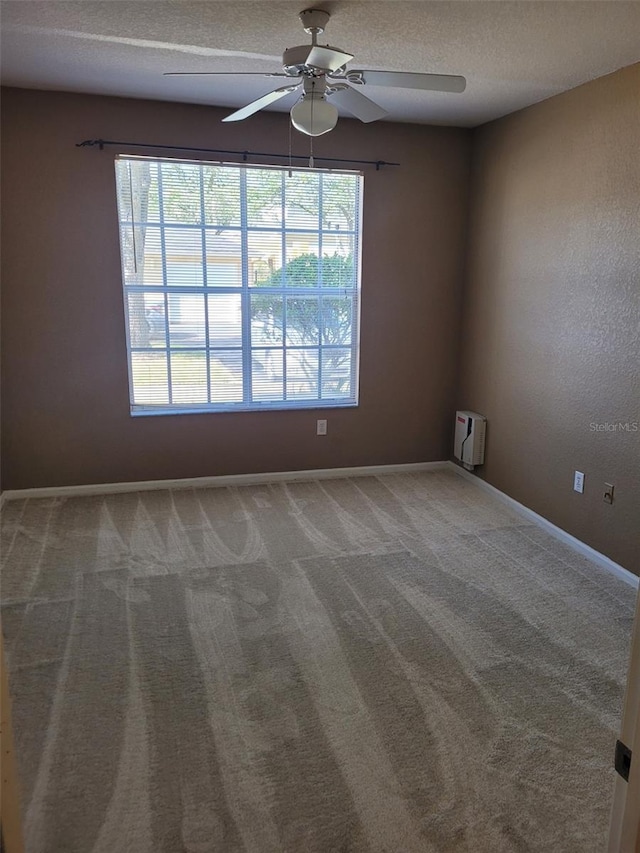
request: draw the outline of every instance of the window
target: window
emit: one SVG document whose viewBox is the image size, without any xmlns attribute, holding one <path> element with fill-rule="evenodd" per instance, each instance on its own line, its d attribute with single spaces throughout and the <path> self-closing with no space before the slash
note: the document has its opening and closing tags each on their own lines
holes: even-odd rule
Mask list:
<svg viewBox="0 0 640 853">
<path fill-rule="evenodd" d="M 128 349 L 131 413 L 136 414 L 352 406 L 357 404 L 361 202 L 363 178 L 357 173 L 211 163 L 123 156 L 115 160 Z"/>
</svg>

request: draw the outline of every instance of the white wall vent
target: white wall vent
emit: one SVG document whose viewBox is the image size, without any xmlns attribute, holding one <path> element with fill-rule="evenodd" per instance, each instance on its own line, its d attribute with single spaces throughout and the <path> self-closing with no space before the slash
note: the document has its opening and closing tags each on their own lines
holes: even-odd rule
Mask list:
<svg viewBox="0 0 640 853">
<path fill-rule="evenodd" d="M 454 447 L 454 456 L 468 470 L 473 470 L 475 466 L 483 464 L 484 460 L 486 429 L 486 418 L 482 415 L 469 411 L 456 411 Z"/>
</svg>

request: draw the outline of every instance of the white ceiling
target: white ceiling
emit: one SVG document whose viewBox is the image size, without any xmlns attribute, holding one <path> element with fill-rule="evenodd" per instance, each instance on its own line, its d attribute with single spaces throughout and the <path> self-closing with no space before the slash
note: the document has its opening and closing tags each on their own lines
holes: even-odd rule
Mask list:
<svg viewBox="0 0 640 853">
<path fill-rule="evenodd" d="M 516 110 L 640 60 L 640 3 L 623 0 L 552 0 L 509 2 L 498 0 L 460 0 L 456 2 L 417 2 L 361 0 L 317 0 L 314 5 L 333 14 L 321 43 L 329 43 L 356 55 L 349 67 L 460 74 L 467 78 L 467 90 L 462 95 L 367 87 L 364 92 L 389 111 L 389 120 L 474 126 Z M 282 49 L 309 42 L 296 15 L 305 7 L 305 0 L 202 2 L 187 0 L 74 0 L 68 3 L 57 0 L 3 0 L 0 5 L 2 36 L 1 74 L 4 85 L 239 107 L 283 83 L 262 77 L 164 78 L 163 71 L 280 71 Z M 290 95 L 271 109 L 287 111 L 298 96 Z"/>
</svg>

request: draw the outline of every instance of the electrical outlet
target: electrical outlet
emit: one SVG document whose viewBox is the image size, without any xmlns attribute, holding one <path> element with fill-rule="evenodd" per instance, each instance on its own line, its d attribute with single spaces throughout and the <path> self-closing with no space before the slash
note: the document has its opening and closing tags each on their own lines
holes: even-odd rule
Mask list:
<svg viewBox="0 0 640 853">
<path fill-rule="evenodd" d="M 327 435 L 327 419 L 317 419 L 317 435 L 322 436 Z"/>
<path fill-rule="evenodd" d="M 603 494 L 603 501 L 609 504 L 612 504 L 614 499 L 614 484 L 605 483 L 605 490 Z"/>
<path fill-rule="evenodd" d="M 584 473 L 575 470 L 574 475 L 574 483 L 573 487 L 574 491 L 582 494 L 584 490 L 584 480 L 585 476 Z"/>
</svg>

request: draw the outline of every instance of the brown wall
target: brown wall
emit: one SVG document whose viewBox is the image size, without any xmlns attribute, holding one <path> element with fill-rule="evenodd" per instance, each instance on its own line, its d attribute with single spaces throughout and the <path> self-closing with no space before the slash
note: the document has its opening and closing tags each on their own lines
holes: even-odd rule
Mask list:
<svg viewBox="0 0 640 853">
<path fill-rule="evenodd" d="M 3 235 L 2 288 L 3 485 L 6 489 L 436 460 L 449 457 L 467 204 L 470 133 L 464 130 L 378 123 L 375 127 L 341 119 L 335 131 L 315 143 L 317 155 L 400 161 L 401 167 L 365 171 L 360 406 L 354 409 L 327 410 L 329 436 L 315 437 L 316 411 L 130 417 L 113 168 L 114 150 L 77 149 L 74 144 L 89 137 L 193 146 L 287 151 L 287 115 L 262 114 L 236 126 L 219 123 L 225 111 L 197 106 L 10 89 L 3 92 Z M 308 151 L 307 140 L 295 135 L 295 152 Z"/>
<path fill-rule="evenodd" d="M 638 148 L 640 141 L 640 64 L 585 85 L 479 129 L 474 136 L 471 209 L 458 406 L 479 411 L 488 417 L 487 456 L 479 476 L 634 572 L 640 574 L 640 264 L 640 174 Z M 593 431 L 591 424 L 636 423 L 638 432 Z M 572 491 L 573 470 L 587 474 L 583 496 Z M 610 506 L 602 501 L 605 481 L 615 484 L 615 503 Z"/>
</svg>

